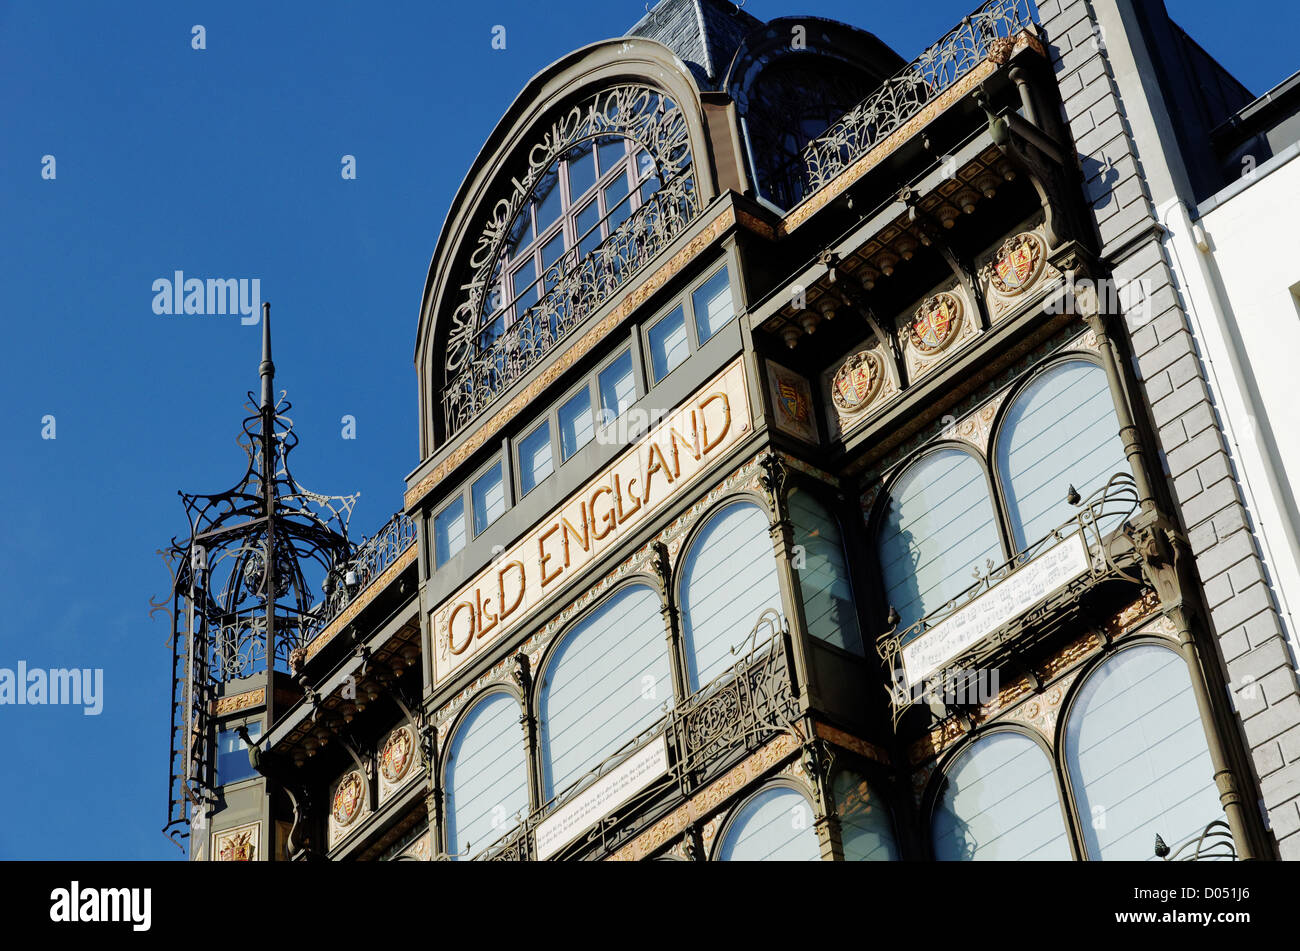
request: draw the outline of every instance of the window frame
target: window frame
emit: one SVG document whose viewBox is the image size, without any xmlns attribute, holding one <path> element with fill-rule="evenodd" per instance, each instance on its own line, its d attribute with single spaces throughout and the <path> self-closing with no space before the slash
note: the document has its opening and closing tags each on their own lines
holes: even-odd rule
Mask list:
<svg viewBox="0 0 1300 951">
<path fill-rule="evenodd" d="M 688 363 L 691 357 L 723 334 L 724 329 L 740 318 L 737 271 L 730 253 L 724 253 L 721 257 L 659 309 L 640 323 L 637 334 L 644 354 L 642 370 L 650 390 L 668 380 L 674 371 Z M 661 378 L 655 379 L 653 353 L 649 335 L 651 330 L 681 307 L 686 331 L 687 352 L 681 362 L 668 369 Z M 732 306 L 733 315 L 706 340 L 699 339 L 699 319 L 695 306 L 695 295 L 722 271 L 727 271 L 727 284 Z"/>
<path fill-rule="evenodd" d="M 737 820 L 751 803 L 761 795 L 774 789 L 787 789 L 801 796 L 807 806 L 809 817 L 808 831 L 818 843 L 819 861 L 826 861 L 821 849 L 821 842 L 816 830 L 814 798 L 810 790 L 794 780 L 783 777 L 773 777 L 749 793 L 731 807 L 718 830 L 709 859 L 712 863 L 725 861 L 721 856 L 728 837 L 735 828 Z"/>
</svg>

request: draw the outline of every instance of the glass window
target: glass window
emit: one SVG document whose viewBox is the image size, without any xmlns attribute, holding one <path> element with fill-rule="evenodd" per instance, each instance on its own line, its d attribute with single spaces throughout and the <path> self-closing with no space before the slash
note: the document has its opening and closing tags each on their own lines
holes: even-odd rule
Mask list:
<svg viewBox="0 0 1300 951">
<path fill-rule="evenodd" d="M 604 198 L 609 231 L 612 232 L 631 215 L 631 203 L 628 199 L 629 189 L 626 173 L 620 173 L 604 189 Z"/>
<path fill-rule="evenodd" d="M 1008 509 L 1018 550 L 1023 550 L 1069 520 L 1079 511 L 1066 500 L 1071 483 L 1084 497 L 1103 486 L 1113 474 L 1129 471 L 1112 399 L 1104 370 L 1089 361 L 1074 360 L 1059 364 L 1039 376 L 1019 394 L 1006 415 L 997 446 L 997 461 L 1006 489 Z M 1118 519 L 1100 522 L 1101 531 L 1108 531 L 1117 524 Z"/>
<path fill-rule="evenodd" d="M 832 785 L 839 821 L 845 861 L 896 861 L 898 857 L 890 815 L 882 800 L 864 777 L 852 770 L 845 769 L 838 772 Z"/>
<path fill-rule="evenodd" d="M 571 199 L 575 201 L 583 196 L 594 184 L 596 179 L 595 160 L 591 142 L 586 142 L 571 151 L 568 156 L 568 163 L 569 187 Z"/>
<path fill-rule="evenodd" d="M 794 565 L 798 578 L 808 632 L 819 639 L 862 656 L 863 647 L 841 534 L 837 521 L 809 492 L 796 488 L 789 493 L 788 500 L 794 528 L 796 546 Z"/>
<path fill-rule="evenodd" d="M 814 826 L 811 806 L 806 798 L 794 789 L 783 786 L 773 786 L 759 792 L 745 804 L 727 828 L 717 856 L 719 861 L 820 861 L 820 848 Z"/>
<path fill-rule="evenodd" d="M 683 308 L 679 306 L 662 318 L 649 329 L 647 336 L 651 356 L 654 382 L 659 382 L 673 369 L 685 360 L 689 352 L 689 346 Z"/>
<path fill-rule="evenodd" d="M 1068 860 L 1072 858 L 1051 763 L 1039 744 L 1022 734 L 1004 731 L 990 734 L 972 744 L 947 770 L 932 822 L 935 858 L 941 861 L 1004 860 Z"/>
<path fill-rule="evenodd" d="M 545 421 L 521 440 L 519 446 L 520 474 L 520 494 L 525 495 L 552 473 L 553 465 L 549 421 Z"/>
<path fill-rule="evenodd" d="M 523 265 L 514 272 L 513 279 L 513 289 L 518 301 L 516 307 L 516 314 L 518 315 L 538 301 L 539 295 L 535 282 L 536 274 L 535 264 L 531 255 Z"/>
<path fill-rule="evenodd" d="M 601 244 L 602 238 L 601 232 L 599 227 L 600 215 L 598 203 L 594 198 L 586 207 L 579 211 L 576 220 L 576 226 L 579 242 L 579 255 L 584 257 Z"/>
<path fill-rule="evenodd" d="M 984 470 L 975 458 L 962 450 L 950 449 L 930 453 L 914 464 L 894 485 L 880 531 L 879 554 L 887 601 L 899 613 L 899 633 L 974 584 L 973 569 L 985 570 L 988 559 L 1000 564 L 1003 556 Z"/>
<path fill-rule="evenodd" d="M 562 210 L 562 197 L 559 185 L 558 166 L 553 165 L 543 176 L 536 187 L 534 194 L 536 225 L 539 234 L 544 233 L 559 217 Z"/>
<path fill-rule="evenodd" d="M 463 497 L 459 497 L 450 503 L 435 516 L 434 524 L 436 565 L 440 567 L 464 548 L 466 541 L 466 529 Z"/>
<path fill-rule="evenodd" d="M 480 534 L 505 511 L 506 507 L 501 465 L 499 461 L 473 483 L 471 491 L 475 535 Z"/>
<path fill-rule="evenodd" d="M 1172 849 L 1201 834 L 1210 822 L 1224 818 L 1205 737 L 1185 662 L 1177 653 L 1153 644 L 1121 650 L 1091 673 L 1071 708 L 1065 734 L 1065 756 L 1080 816 L 1087 853 L 1091 859 L 1153 860 L 1155 835 L 1159 834 Z"/>
<path fill-rule="evenodd" d="M 703 344 L 735 316 L 733 308 L 728 271 L 725 267 L 692 294 L 692 305 L 699 343 Z"/>
<path fill-rule="evenodd" d="M 745 502 L 731 504 L 714 515 L 693 543 L 684 563 L 681 596 L 683 626 L 690 690 L 697 690 L 734 666 L 738 659 L 730 650 L 748 640 L 762 612 L 769 607 L 780 613 L 782 606 L 767 516 L 755 504 Z"/>
<path fill-rule="evenodd" d="M 669 654 L 659 595 L 646 585 L 632 585 L 617 593 L 573 627 L 547 665 L 540 687 L 539 711 L 541 719 L 545 790 L 548 799 L 569 786 L 662 716 L 664 705 L 673 699 Z"/>
<path fill-rule="evenodd" d="M 636 387 L 631 352 L 627 349 L 598 375 L 598 385 L 601 407 L 601 423 L 606 426 L 624 413 L 636 400 Z"/>
<path fill-rule="evenodd" d="M 218 739 L 217 784 L 224 785 L 250 778 L 258 774 L 251 766 L 248 755 L 248 747 L 234 729 L 220 732 Z M 247 724 L 247 731 L 251 740 L 256 743 L 262 733 L 262 725 L 260 721 Z"/>
<path fill-rule="evenodd" d="M 543 245 L 541 254 L 542 258 L 542 267 L 544 271 L 555 263 L 563 253 L 565 248 L 564 236 L 562 231 L 557 233 Z"/>
<path fill-rule="evenodd" d="M 625 144 L 627 140 L 621 137 L 604 137 L 598 141 L 597 147 L 600 166 L 600 175 L 608 173 L 620 161 L 627 156 Z"/>
<path fill-rule="evenodd" d="M 594 424 L 591 411 L 590 395 L 588 389 L 584 387 L 559 408 L 558 414 L 561 448 L 561 461 L 567 460 L 591 439 L 594 433 Z"/>
<path fill-rule="evenodd" d="M 448 852 L 452 857 L 467 857 L 481 851 L 508 833 L 517 823 L 518 817 L 529 810 L 528 776 L 525 758 L 525 739 L 520 724 L 521 710 L 517 701 L 506 693 L 496 692 L 479 701 L 458 727 L 448 749 L 445 782 Z"/>
</svg>

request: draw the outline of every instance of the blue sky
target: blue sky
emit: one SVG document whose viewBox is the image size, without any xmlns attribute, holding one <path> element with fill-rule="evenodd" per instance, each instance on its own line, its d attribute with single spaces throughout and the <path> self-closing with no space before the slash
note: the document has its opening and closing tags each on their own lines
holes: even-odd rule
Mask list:
<svg viewBox="0 0 1300 951">
<path fill-rule="evenodd" d="M 104 710 L 94 718 L 73 707 L 0 707 L 0 858 L 175 858 L 180 853 L 163 838 L 170 662 L 165 617 L 149 618 L 149 598 L 165 596 L 169 579 L 155 551 L 186 527 L 176 492 L 225 490 L 243 473 L 236 442 L 245 392 L 257 385 L 258 333 L 235 318 L 155 316 L 152 283 L 180 269 L 190 276 L 261 278 L 262 298 L 272 301 L 278 386 L 287 387 L 301 444 L 293 456 L 299 482 L 321 493 L 361 493 L 352 533 L 369 534 L 400 506 L 404 476 L 418 463 L 413 345 L 427 265 L 450 200 L 485 136 L 529 76 L 574 47 L 622 33 L 645 12 L 641 0 L 588 4 L 551 0 L 547 3 L 357 4 L 0 2 L 0 277 L 3 281 L 0 405 L 5 406 L 0 491 L 5 539 L 0 557 L 0 666 L 104 668 Z M 1258 94 L 1300 66 L 1294 47 L 1300 13 L 1281 0 L 1232 17 L 1210 0 L 1170 0 L 1173 17 Z M 968 13 L 975 0 L 896 5 L 873 2 L 751 0 L 745 8 L 761 18 L 810 12 L 869 28 L 908 59 Z M 356 180 L 340 177 L 343 155 L 356 156 Z M 206 50 L 190 48 L 195 23 L 206 27 Z M 344 414 L 356 417 L 356 440 L 341 439 Z M 491 30 L 506 27 L 506 50 L 491 49 Z M 55 157 L 55 179 L 40 177 L 44 155 Z M 54 416 L 55 439 L 41 438 L 46 416 Z"/>
</svg>

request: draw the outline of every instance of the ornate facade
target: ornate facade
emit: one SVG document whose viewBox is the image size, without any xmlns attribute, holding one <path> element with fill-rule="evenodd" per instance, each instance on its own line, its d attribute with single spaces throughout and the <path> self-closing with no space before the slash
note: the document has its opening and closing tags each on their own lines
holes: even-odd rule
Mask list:
<svg viewBox="0 0 1300 951">
<path fill-rule="evenodd" d="M 176 545 L 176 693 L 170 827 L 195 856 L 223 860 L 757 860 L 1271 858 L 1288 849 L 1257 807 L 1266 770 L 1233 696 L 1190 517 L 1161 462 L 1169 450 L 1133 312 L 1104 289 L 1150 234 L 1111 235 L 1072 94 L 1089 4 L 989 0 L 909 63 L 859 28 L 810 17 L 761 22 L 723 0 L 664 0 L 624 37 L 587 46 L 540 71 L 505 113 L 456 195 L 425 283 L 417 335 L 421 464 L 407 478 L 402 512 L 366 542 L 350 541 L 339 503 L 260 475 L 281 446 L 274 401 L 264 394 L 247 486 L 209 504 L 190 499 L 191 533 Z M 219 611 L 206 557 L 233 520 L 238 570 Z M 270 535 L 305 499 L 324 512 Z"/>
</svg>

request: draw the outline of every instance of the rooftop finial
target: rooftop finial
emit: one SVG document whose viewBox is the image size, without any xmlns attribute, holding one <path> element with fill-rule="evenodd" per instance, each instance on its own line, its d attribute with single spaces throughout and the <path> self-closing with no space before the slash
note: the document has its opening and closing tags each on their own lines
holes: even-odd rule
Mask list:
<svg viewBox="0 0 1300 951">
<path fill-rule="evenodd" d="M 265 301 L 262 306 L 262 355 L 259 371 L 261 379 L 261 407 L 265 409 L 273 406 L 273 387 L 274 367 L 271 354 L 271 342 L 269 321 L 270 303 Z"/>
</svg>

